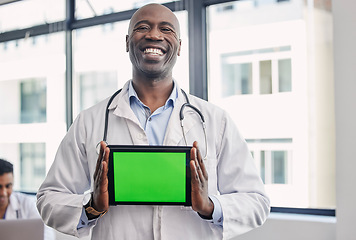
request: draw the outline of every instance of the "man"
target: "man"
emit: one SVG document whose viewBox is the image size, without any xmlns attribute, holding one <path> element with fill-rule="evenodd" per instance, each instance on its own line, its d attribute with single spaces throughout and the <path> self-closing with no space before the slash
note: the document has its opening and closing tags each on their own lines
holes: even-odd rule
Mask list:
<svg viewBox="0 0 356 240">
<path fill-rule="evenodd" d="M 206 123 L 207 143 L 205 140 L 200 119 L 196 112 L 185 110 L 185 138 L 179 124 L 179 111 L 186 100 L 177 83 L 172 77 L 172 69 L 180 53 L 179 22 L 173 13 L 166 7 L 156 4 L 150 4 L 141 8 L 132 16 L 126 39 L 126 48 L 133 66 L 132 80 L 127 82 L 108 107 L 110 111 L 108 138 L 109 143 L 117 145 L 167 145 L 171 146 L 186 145 L 186 141 L 192 144 L 190 165 L 192 174 L 192 207 L 166 206 L 109 206 L 108 195 L 108 157 L 110 149 L 101 141 L 99 157 L 96 151 L 96 145 L 102 138 L 108 99 L 80 113 L 60 145 L 54 162 L 37 195 L 37 206 L 45 222 L 59 231 L 79 237 L 88 234 L 92 228 L 92 239 L 229 239 L 263 224 L 269 212 L 269 201 L 265 194 L 262 182 L 258 175 L 246 144 L 231 120 L 223 110 L 193 96 L 188 96 L 190 103 L 201 111 Z"/>
<path fill-rule="evenodd" d="M 28 195 L 21 193 L 17 192 L 13 192 L 13 184 L 14 180 L 13 171 L 13 164 L 3 159 L 0 159 L 0 218 L 8 220 L 11 219 L 19 219 L 38 218 L 40 217 L 35 205 L 35 199 Z"/>
</svg>

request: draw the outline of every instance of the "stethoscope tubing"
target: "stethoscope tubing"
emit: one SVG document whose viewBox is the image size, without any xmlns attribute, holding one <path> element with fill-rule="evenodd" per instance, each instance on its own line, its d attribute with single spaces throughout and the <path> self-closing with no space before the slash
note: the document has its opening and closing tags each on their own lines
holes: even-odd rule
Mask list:
<svg viewBox="0 0 356 240">
<path fill-rule="evenodd" d="M 199 109 L 190 103 L 189 99 L 187 95 L 183 89 L 181 89 L 182 92 L 185 97 L 186 101 L 182 106 L 179 113 L 180 119 L 180 123 L 182 130 L 183 137 L 186 145 L 188 145 L 184 129 L 184 123 L 183 125 L 184 115 L 184 111 L 185 107 L 188 107 L 194 110 L 200 117 L 204 134 L 205 146 L 206 151 L 205 155 L 203 159 L 206 160 L 207 158 L 208 147 L 207 144 L 207 138 L 205 120 L 203 115 Z M 115 97 L 120 93 L 122 89 L 120 89 L 114 93 L 110 98 L 108 102 L 106 107 L 105 118 L 104 127 L 103 140 L 108 146 L 107 139 L 108 126 L 109 112 L 109 107 Z M 96 146 L 97 153 L 99 154 L 100 150 L 100 141 Z"/>
</svg>

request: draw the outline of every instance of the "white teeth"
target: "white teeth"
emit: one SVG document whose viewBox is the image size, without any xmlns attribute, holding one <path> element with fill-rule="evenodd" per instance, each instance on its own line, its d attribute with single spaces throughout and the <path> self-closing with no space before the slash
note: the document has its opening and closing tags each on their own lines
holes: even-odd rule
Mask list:
<svg viewBox="0 0 356 240">
<path fill-rule="evenodd" d="M 161 55 L 163 55 L 163 53 L 161 49 L 153 48 L 146 48 L 144 51 L 145 54 Z"/>
</svg>

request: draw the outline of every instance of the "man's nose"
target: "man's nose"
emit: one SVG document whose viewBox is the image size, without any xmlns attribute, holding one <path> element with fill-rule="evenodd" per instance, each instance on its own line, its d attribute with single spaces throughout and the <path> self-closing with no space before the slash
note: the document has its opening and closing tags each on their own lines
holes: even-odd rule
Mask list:
<svg viewBox="0 0 356 240">
<path fill-rule="evenodd" d="M 7 191 L 5 187 L 1 187 L 3 188 L 0 188 L 0 196 L 7 196 Z"/>
<path fill-rule="evenodd" d="M 157 28 L 152 28 L 146 35 L 146 39 L 157 40 L 155 41 L 163 40 L 163 36 L 161 31 Z"/>
</svg>

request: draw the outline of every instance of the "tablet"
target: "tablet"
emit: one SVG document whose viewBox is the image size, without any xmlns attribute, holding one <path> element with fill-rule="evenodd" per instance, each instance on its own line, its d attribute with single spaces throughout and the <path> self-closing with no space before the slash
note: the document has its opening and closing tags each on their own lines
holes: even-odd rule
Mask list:
<svg viewBox="0 0 356 240">
<path fill-rule="evenodd" d="M 178 205 L 191 206 L 191 189 L 190 158 L 190 153 L 191 147 L 173 146 L 131 146 L 109 145 L 110 150 L 108 175 L 109 183 L 109 201 L 110 205 Z"/>
</svg>

